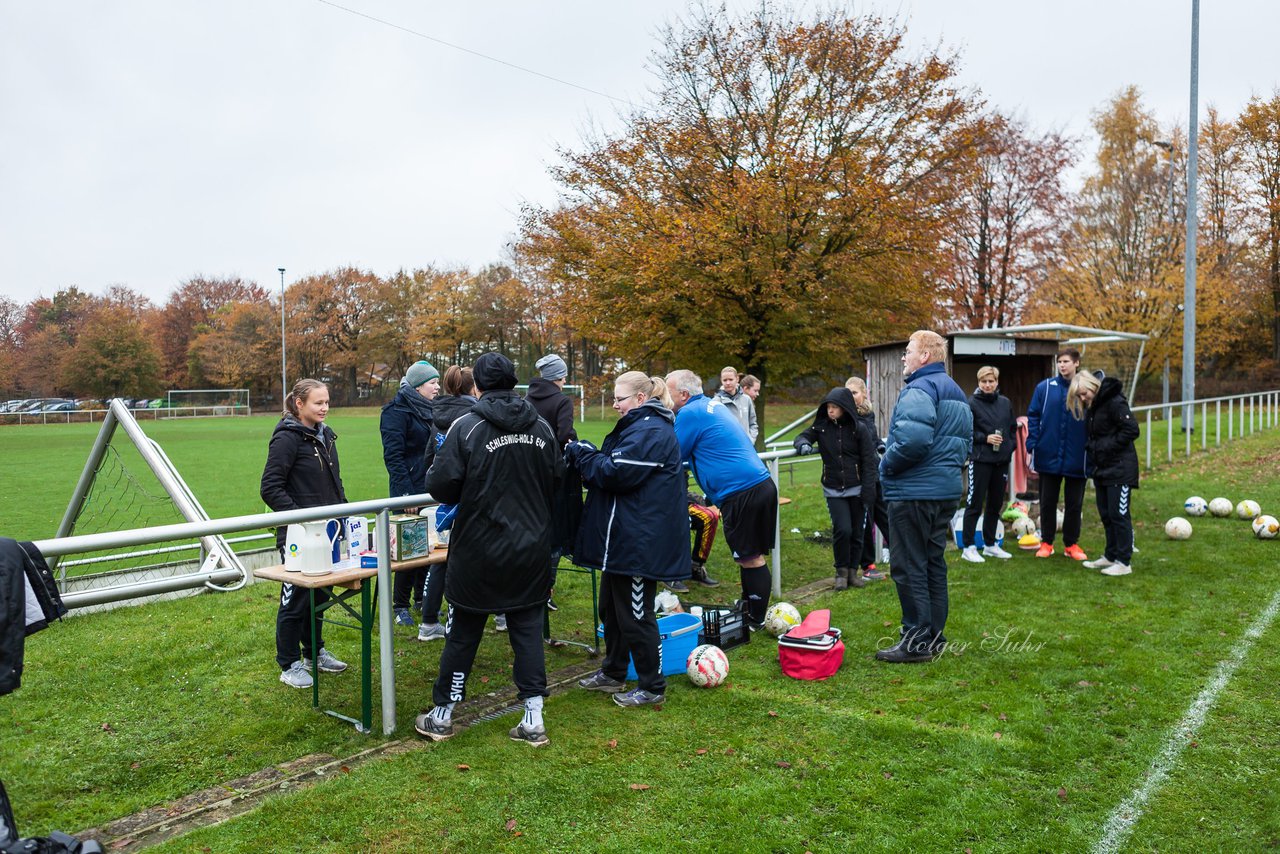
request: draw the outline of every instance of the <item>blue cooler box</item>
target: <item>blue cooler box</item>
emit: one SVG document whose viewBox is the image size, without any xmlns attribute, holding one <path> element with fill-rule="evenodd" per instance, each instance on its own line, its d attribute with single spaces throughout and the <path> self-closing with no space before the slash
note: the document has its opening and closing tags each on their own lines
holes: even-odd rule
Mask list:
<svg viewBox="0 0 1280 854">
<path fill-rule="evenodd" d="M 678 613 L 662 617 L 657 620 L 657 625 L 660 635 L 660 643 L 662 666 L 661 671 L 664 676 L 686 673 L 686 662 L 689 655 L 697 645 L 699 633 L 702 628 L 702 619 L 686 613 Z M 626 679 L 633 680 L 638 677 L 633 662 L 629 661 Z M 597 635 L 603 646 L 603 625 L 598 625 Z"/>
</svg>

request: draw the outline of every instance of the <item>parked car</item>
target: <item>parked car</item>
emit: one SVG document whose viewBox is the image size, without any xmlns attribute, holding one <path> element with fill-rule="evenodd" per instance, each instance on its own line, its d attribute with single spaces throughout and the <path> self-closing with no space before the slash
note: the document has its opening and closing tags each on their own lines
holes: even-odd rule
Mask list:
<svg viewBox="0 0 1280 854">
<path fill-rule="evenodd" d="M 54 399 L 44 405 L 39 411 L 45 413 L 75 411 L 77 408 L 74 400 L 58 399 Z"/>
<path fill-rule="evenodd" d="M 129 408 L 134 409 L 147 409 L 151 399 L 140 398 L 133 400 Z"/>
<path fill-rule="evenodd" d="M 167 408 L 167 401 L 163 398 L 157 398 L 150 401 L 148 405 L 148 409 L 158 409 Z"/>
</svg>

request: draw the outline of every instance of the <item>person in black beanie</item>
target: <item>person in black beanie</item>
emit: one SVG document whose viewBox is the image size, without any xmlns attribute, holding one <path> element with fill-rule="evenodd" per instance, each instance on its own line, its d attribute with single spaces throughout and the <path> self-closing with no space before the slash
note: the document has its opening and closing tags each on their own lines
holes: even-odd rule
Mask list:
<svg viewBox="0 0 1280 854">
<path fill-rule="evenodd" d="M 998 391 L 999 370 L 992 366 L 983 366 L 977 372 L 978 388 L 968 401 L 973 414 L 973 443 L 968 471 L 966 503 L 962 529 L 962 560 L 982 564 L 987 556 L 1007 560 L 1013 556 L 996 543 L 996 530 L 1000 517 L 1007 487 L 1009 463 L 1014 449 L 1016 426 L 1011 402 Z M 976 523 L 980 515 L 983 520 L 983 548 L 980 554 L 975 544 Z"/>
<path fill-rule="evenodd" d="M 380 423 L 384 461 L 390 480 L 389 493 L 392 497 L 425 493 L 426 472 L 434 452 L 433 401 L 440 390 L 440 376 L 435 367 L 424 360 L 411 365 L 402 379 L 396 396 L 382 408 Z M 396 625 L 416 627 L 409 609 L 411 595 L 421 603 L 426 577 L 426 568 L 396 572 L 393 589 L 393 608 Z M 401 512 L 416 515 L 420 507 L 406 507 Z"/>
<path fill-rule="evenodd" d="M 553 499 L 565 466 L 554 432 L 529 403 L 513 391 L 517 381 L 511 361 L 498 353 L 486 353 L 475 362 L 472 375 L 481 395 L 472 410 L 455 421 L 427 474 L 427 489 L 437 500 L 458 505 L 450 537 L 446 594 L 449 604 L 445 643 L 432 693 L 433 709 L 415 719 L 416 732 L 436 742 L 454 736 L 453 708 L 465 699 L 465 687 L 489 614 L 506 614 L 509 640 L 514 654 L 513 678 L 526 711 L 521 721 L 509 733 L 511 740 L 538 747 L 549 743 L 541 711 L 548 693 L 541 631 L 549 584 Z"/>
</svg>

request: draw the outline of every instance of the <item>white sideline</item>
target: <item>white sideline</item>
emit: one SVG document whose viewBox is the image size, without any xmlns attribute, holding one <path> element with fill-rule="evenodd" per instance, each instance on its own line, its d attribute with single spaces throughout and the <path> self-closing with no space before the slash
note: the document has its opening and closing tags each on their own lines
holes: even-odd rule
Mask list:
<svg viewBox="0 0 1280 854">
<path fill-rule="evenodd" d="M 1103 834 L 1092 850 L 1097 854 L 1111 854 L 1118 851 L 1141 816 L 1146 803 L 1167 778 L 1181 753 L 1192 740 L 1222 690 L 1238 668 L 1254 643 L 1268 628 L 1280 610 L 1280 591 L 1277 591 L 1268 605 L 1252 624 L 1232 649 L 1227 659 L 1220 662 L 1211 680 L 1193 702 L 1166 741 L 1161 751 L 1148 770 L 1144 782 L 1124 801 L 1113 810 L 1105 825 Z"/>
</svg>

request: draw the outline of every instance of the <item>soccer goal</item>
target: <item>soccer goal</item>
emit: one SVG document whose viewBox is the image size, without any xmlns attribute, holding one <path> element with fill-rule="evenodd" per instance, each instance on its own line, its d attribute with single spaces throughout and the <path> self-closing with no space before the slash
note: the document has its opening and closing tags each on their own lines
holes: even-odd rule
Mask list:
<svg viewBox="0 0 1280 854">
<path fill-rule="evenodd" d="M 102 533 L 209 520 L 207 513 L 159 444 L 146 435 L 129 410 L 118 400 L 112 400 L 56 534 L 60 538 L 78 534 Z M 89 592 L 90 605 L 203 587 L 215 590 L 236 590 L 247 581 L 247 570 L 228 540 L 218 535 L 152 545 L 142 550 L 127 548 L 101 551 L 71 560 L 50 558 L 49 563 L 65 593 Z"/>
<path fill-rule="evenodd" d="M 169 417 L 221 416 L 246 416 L 252 414 L 249 401 L 249 390 L 244 388 L 237 389 L 211 389 L 169 390 L 165 399 L 165 415 Z"/>
</svg>

